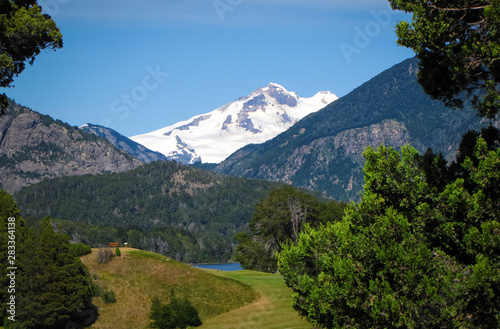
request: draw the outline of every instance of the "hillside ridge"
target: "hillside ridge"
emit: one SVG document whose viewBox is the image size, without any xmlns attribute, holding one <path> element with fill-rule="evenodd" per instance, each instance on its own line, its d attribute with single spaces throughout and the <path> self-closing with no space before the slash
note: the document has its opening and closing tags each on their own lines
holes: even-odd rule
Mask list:
<svg viewBox="0 0 500 329">
<path fill-rule="evenodd" d="M 217 172 L 230 175 L 281 182 L 324 193 L 338 200 L 357 200 L 363 185 L 362 169 L 364 164 L 363 151 L 367 146 L 377 147 L 382 144 L 397 148 L 409 143 L 423 153 L 429 148 L 442 153 L 449 160 L 453 159 L 463 134 L 471 129 L 476 130 L 489 124 L 489 121 L 479 118 L 470 107 L 460 111 L 454 111 L 444 106 L 441 102 L 433 100 L 423 91 L 417 80 L 418 59 L 412 58 L 394 66 L 378 75 L 338 100 L 319 111 L 309 115 L 290 128 L 273 139 L 261 144 L 249 145 L 237 151 L 213 169 Z"/>
<path fill-rule="evenodd" d="M 144 163 L 110 144 L 107 140 L 85 132 L 46 115 L 43 115 L 10 101 L 6 114 L 0 116 L 0 187 L 12 194 L 29 185 L 48 179 L 56 177 L 95 174 L 106 172 L 122 172 L 136 168 Z"/>
</svg>

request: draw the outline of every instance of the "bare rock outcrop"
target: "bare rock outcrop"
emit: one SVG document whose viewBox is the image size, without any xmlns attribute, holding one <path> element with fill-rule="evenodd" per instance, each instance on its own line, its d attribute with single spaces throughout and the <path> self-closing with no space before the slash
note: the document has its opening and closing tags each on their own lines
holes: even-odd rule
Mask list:
<svg viewBox="0 0 500 329">
<path fill-rule="evenodd" d="M 44 180 L 61 176 L 68 176 L 92 174 L 92 175 L 107 172 L 120 172 L 132 169 L 144 164 L 116 147 L 104 139 L 82 131 L 69 125 L 15 104 L 11 103 L 5 115 L 0 116 L 0 187 L 13 194 L 17 192 L 24 187 Z"/>
</svg>

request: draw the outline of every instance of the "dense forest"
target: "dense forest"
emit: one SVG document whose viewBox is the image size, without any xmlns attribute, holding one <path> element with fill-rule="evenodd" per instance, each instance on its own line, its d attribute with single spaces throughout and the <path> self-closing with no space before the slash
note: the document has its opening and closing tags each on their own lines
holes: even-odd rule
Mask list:
<svg viewBox="0 0 500 329">
<path fill-rule="evenodd" d="M 91 299 L 96 290 L 87 269 L 77 256 L 90 251 L 86 246 L 70 244 L 68 236 L 55 231 L 49 217 L 44 218 L 39 224 L 37 230 L 26 225 L 12 197 L 3 190 L 0 190 L 0 257 L 6 266 L 0 267 L 1 281 L 0 298 L 3 302 L 0 306 L 0 324 L 10 329 L 24 328 L 31 329 L 45 329 L 62 328 L 68 325 L 78 326 L 78 316 L 82 311 L 92 308 Z"/>
<path fill-rule="evenodd" d="M 218 175 L 174 162 L 165 161 L 148 164 L 127 172 L 116 174 L 112 173 L 94 176 L 64 177 L 44 181 L 24 189 L 14 196 L 28 221 L 36 223 L 37 219 L 48 215 L 59 220 L 62 232 L 69 234 L 73 242 L 81 242 L 95 246 L 104 246 L 111 242 L 128 242 L 130 246 L 159 253 L 184 262 L 219 262 L 229 260 L 233 253 L 236 242 L 233 238 L 237 233 L 248 230 L 248 222 L 252 215 L 255 204 L 266 196 L 274 183 Z"/>
</svg>

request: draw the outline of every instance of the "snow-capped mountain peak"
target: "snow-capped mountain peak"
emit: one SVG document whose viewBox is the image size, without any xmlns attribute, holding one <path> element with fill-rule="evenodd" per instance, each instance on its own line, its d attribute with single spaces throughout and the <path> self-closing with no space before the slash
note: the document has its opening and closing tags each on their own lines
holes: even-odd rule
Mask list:
<svg viewBox="0 0 500 329">
<path fill-rule="evenodd" d="M 259 88 L 250 94 L 213 111 L 146 134 L 131 137 L 131 139 L 153 150 L 163 153 L 170 159 L 185 163 L 193 163 L 198 161 L 214 163 L 219 163 L 238 149 L 250 143 L 261 143 L 276 136 L 289 128 L 298 121 L 309 114 L 317 111 L 336 100 L 337 96 L 330 92 L 320 92 L 310 98 L 301 98 L 295 93 L 276 83 L 271 83 L 266 87 Z"/>
</svg>

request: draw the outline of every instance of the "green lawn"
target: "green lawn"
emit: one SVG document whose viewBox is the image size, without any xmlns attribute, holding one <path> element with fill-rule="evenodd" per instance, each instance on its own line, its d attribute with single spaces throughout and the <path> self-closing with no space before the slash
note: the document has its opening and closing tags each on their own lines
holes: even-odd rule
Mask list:
<svg viewBox="0 0 500 329">
<path fill-rule="evenodd" d="M 220 275 L 229 277 L 250 285 L 256 289 L 262 295 L 258 301 L 227 313 L 206 320 L 200 329 L 284 329 L 309 329 L 313 326 L 298 315 L 291 307 L 291 290 L 285 284 L 281 276 L 277 274 L 269 274 L 247 270 L 231 272 L 226 272 L 211 270 L 206 270 Z"/>
</svg>

